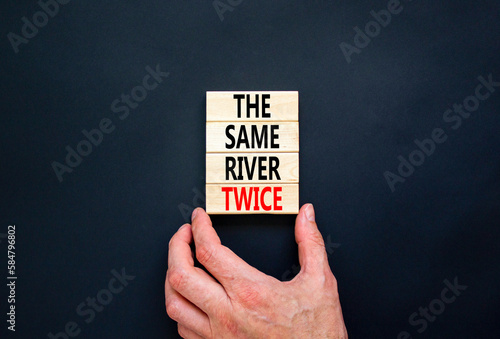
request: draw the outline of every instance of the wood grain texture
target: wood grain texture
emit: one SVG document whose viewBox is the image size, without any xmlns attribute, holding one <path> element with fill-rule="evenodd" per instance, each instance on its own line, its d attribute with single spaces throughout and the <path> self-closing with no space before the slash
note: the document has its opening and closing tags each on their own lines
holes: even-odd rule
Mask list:
<svg viewBox="0 0 500 339">
<path fill-rule="evenodd" d="M 208 91 L 206 94 L 206 110 L 207 114 L 206 121 L 298 121 L 298 107 L 299 99 L 297 91 L 279 91 L 257 92 L 212 92 Z M 246 117 L 246 104 L 243 107 L 241 118 L 237 117 L 238 105 L 238 100 L 234 99 L 234 94 L 242 94 L 251 96 L 251 102 L 254 102 L 255 95 L 269 94 L 270 98 L 266 101 L 271 106 L 265 110 L 271 114 L 271 118 L 258 118 L 254 116 L 249 118 Z M 259 104 L 262 102 L 260 98 Z"/>
<path fill-rule="evenodd" d="M 237 153 L 260 152 L 266 153 L 299 152 L 299 127 L 298 122 L 284 122 L 274 123 L 250 122 L 245 123 L 233 122 L 206 122 L 206 153 Z M 230 132 L 237 142 L 242 128 L 246 131 L 246 134 L 249 141 L 253 139 L 251 133 L 253 126 L 261 133 L 263 129 L 267 129 L 267 147 L 258 148 L 251 145 L 240 144 L 240 148 L 229 148 L 226 143 L 232 143 L 226 134 L 226 130 L 229 125 L 234 125 L 235 128 Z M 276 141 L 280 148 L 271 148 L 270 136 L 272 133 L 270 128 L 274 125 L 280 126 L 274 132 L 279 137 Z M 254 142 L 254 146 L 258 144 Z"/>
<path fill-rule="evenodd" d="M 281 185 L 271 184 L 267 185 L 263 184 L 229 184 L 225 185 L 211 184 L 206 184 L 206 211 L 210 214 L 297 214 L 299 210 L 299 184 L 287 184 Z M 238 196 L 241 198 L 242 189 L 245 188 L 247 195 L 250 189 L 256 186 L 259 190 L 257 202 L 259 208 L 255 210 L 255 194 L 253 193 L 249 196 L 248 205 L 243 198 L 241 202 L 241 210 L 237 210 L 236 201 L 234 196 L 234 192 L 227 193 L 222 191 L 223 187 L 237 188 L 238 192 Z M 278 193 L 282 200 L 276 203 L 280 206 L 282 206 L 282 210 L 276 210 L 274 207 L 274 189 L 277 187 L 282 190 Z M 263 200 L 264 204 L 261 204 L 261 198 L 260 194 L 267 186 L 271 191 L 264 194 Z M 229 209 L 226 211 L 226 194 L 229 194 Z M 264 210 L 262 205 L 273 207 L 268 211 Z"/>
<path fill-rule="evenodd" d="M 228 183 L 298 183 L 299 177 L 299 153 L 206 153 L 206 184 L 219 183 L 223 184 Z M 232 170 L 227 172 L 226 167 Z"/>
</svg>

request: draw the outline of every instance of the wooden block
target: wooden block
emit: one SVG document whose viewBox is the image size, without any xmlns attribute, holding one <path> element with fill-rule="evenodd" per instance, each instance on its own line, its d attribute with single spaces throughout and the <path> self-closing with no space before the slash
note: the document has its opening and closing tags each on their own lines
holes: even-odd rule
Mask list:
<svg viewBox="0 0 500 339">
<path fill-rule="evenodd" d="M 273 123 L 251 122 L 244 123 L 234 122 L 207 122 L 206 133 L 207 153 L 230 153 L 263 152 L 273 153 L 284 152 L 299 152 L 299 137 L 298 122 L 281 122 Z"/>
<path fill-rule="evenodd" d="M 299 167 L 298 92 L 207 92 L 206 161 L 206 211 L 211 214 L 296 214 L 299 210 Z"/>
<path fill-rule="evenodd" d="M 242 153 L 206 153 L 206 184 L 218 183 L 222 184 L 231 183 L 247 183 L 251 182 L 258 183 L 298 183 L 299 159 L 299 153 L 260 153 L 256 154 Z"/>
<path fill-rule="evenodd" d="M 281 92 L 273 91 L 268 92 L 207 92 L 206 102 L 207 116 L 207 121 L 298 121 L 298 91 L 285 91 Z M 246 106 L 250 103 L 249 107 Z"/>
<path fill-rule="evenodd" d="M 254 184 L 250 183 L 248 184 L 229 184 L 225 185 L 211 184 L 206 184 L 206 211 L 210 214 L 297 214 L 299 210 L 299 184 Z"/>
</svg>

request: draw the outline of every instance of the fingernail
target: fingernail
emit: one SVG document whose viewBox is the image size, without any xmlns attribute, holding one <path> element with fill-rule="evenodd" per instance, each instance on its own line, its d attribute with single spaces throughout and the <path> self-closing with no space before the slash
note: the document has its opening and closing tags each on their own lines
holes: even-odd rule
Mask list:
<svg viewBox="0 0 500 339">
<path fill-rule="evenodd" d="M 194 220 L 198 212 L 198 211 L 197 207 L 196 209 L 194 209 L 192 213 L 191 220 L 192 221 Z"/>
<path fill-rule="evenodd" d="M 312 222 L 315 222 L 315 213 L 314 208 L 312 204 L 308 204 L 308 205 L 305 210 L 305 213 L 308 220 Z"/>
<path fill-rule="evenodd" d="M 178 230 L 179 231 L 181 231 L 186 225 L 187 224 L 183 224 Z"/>
</svg>

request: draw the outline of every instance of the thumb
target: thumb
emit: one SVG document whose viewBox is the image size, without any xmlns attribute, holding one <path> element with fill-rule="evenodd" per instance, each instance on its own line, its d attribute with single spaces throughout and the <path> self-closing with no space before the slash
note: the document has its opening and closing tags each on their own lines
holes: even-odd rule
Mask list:
<svg viewBox="0 0 500 339">
<path fill-rule="evenodd" d="M 298 245 L 299 260 L 301 268 L 301 272 L 307 273 L 324 272 L 327 267 L 329 267 L 323 238 L 317 227 L 315 220 L 315 212 L 312 204 L 307 204 L 302 206 L 296 219 L 295 232 L 295 238 Z"/>
</svg>

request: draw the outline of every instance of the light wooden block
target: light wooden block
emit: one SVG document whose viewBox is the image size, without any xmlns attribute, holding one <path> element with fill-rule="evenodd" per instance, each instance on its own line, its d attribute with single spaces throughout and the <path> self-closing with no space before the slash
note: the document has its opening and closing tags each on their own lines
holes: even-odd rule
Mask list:
<svg viewBox="0 0 500 339">
<path fill-rule="evenodd" d="M 267 92 L 206 92 L 207 121 L 298 121 L 298 91 L 269 91 Z M 259 117 L 255 116 L 255 109 L 251 109 L 252 116 L 247 117 L 247 94 L 252 104 L 259 100 Z M 263 109 L 271 116 L 267 118 L 262 118 Z M 233 95 L 244 95 L 245 99 L 235 99 Z M 261 107 L 263 102 L 270 106 L 266 108 Z M 241 114 L 238 118 L 238 108 L 239 104 Z"/>
<path fill-rule="evenodd" d="M 299 178 L 299 153 L 206 153 L 206 184 L 218 183 L 222 184 L 231 183 L 294 183 L 298 184 Z"/>
<path fill-rule="evenodd" d="M 206 211 L 210 214 L 296 214 L 299 210 L 299 184 L 251 184 L 229 184 L 225 185 L 211 184 L 206 184 Z M 241 206 L 238 210 L 235 194 L 235 189 Z M 245 193 L 242 197 L 243 192 Z"/>
<path fill-rule="evenodd" d="M 251 92 L 207 92 L 206 159 L 206 211 L 211 214 L 294 214 L 299 212 L 299 161 L 298 92 L 253 91 Z"/>
<path fill-rule="evenodd" d="M 279 122 L 275 123 L 251 122 L 244 123 L 234 122 L 207 122 L 206 131 L 206 153 L 230 153 L 261 152 L 273 153 L 286 152 L 299 152 L 299 135 L 298 122 Z M 264 133 L 266 133 L 266 139 L 261 141 L 267 141 L 267 147 L 257 147 L 259 141 Z M 272 148 L 271 136 L 277 136 L 273 143 L 278 145 L 278 148 Z M 246 134 L 248 144 L 241 141 L 240 137 Z M 231 147 L 232 141 L 228 136 L 229 133 L 234 139 L 234 147 Z M 262 142 L 261 146 L 265 146 Z"/>
</svg>

